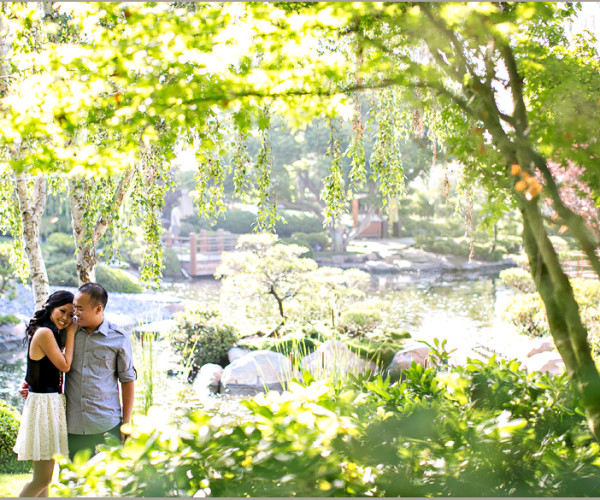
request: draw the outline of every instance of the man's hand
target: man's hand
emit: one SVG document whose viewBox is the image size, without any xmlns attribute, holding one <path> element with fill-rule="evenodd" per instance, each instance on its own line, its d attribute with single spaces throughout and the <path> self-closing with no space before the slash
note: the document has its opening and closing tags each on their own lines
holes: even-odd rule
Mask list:
<svg viewBox="0 0 600 500">
<path fill-rule="evenodd" d="M 29 392 L 29 387 L 27 383 L 28 382 L 24 382 L 21 389 L 18 390 L 18 391 L 22 398 L 26 400 L 28 396 Z"/>
</svg>

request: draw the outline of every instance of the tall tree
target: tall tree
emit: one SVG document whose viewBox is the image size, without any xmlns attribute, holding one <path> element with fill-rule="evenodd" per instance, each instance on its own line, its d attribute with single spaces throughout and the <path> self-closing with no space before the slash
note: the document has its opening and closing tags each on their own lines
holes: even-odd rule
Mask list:
<svg viewBox="0 0 600 500">
<path fill-rule="evenodd" d="M 411 96 L 416 103 L 441 109 L 445 129 L 440 131 L 448 147 L 464 164 L 469 175 L 480 180 L 490 193 L 504 192 L 521 211 L 524 229 L 523 239 L 533 278 L 547 309 L 551 331 L 575 387 L 581 395 L 592 432 L 600 440 L 600 382 L 569 280 L 562 268 L 540 209 L 542 194 L 549 198 L 561 224 L 568 227 L 600 277 L 600 266 L 595 239 L 580 215 L 564 203 L 549 165 L 550 159 L 564 163 L 569 159 L 586 168 L 582 178 L 592 186 L 599 186 L 600 169 L 595 168 L 600 152 L 598 140 L 600 103 L 597 98 L 600 85 L 597 54 L 588 40 L 580 39 L 577 45 L 570 48 L 560 23 L 574 12 L 571 5 L 538 3 L 458 4 L 396 4 L 370 9 L 370 16 L 353 12 L 352 32 L 376 64 L 365 68 L 365 85 L 398 86 L 415 90 Z M 556 99 L 560 92 L 568 92 L 569 99 Z M 339 7 L 345 17 L 350 9 Z"/>
</svg>

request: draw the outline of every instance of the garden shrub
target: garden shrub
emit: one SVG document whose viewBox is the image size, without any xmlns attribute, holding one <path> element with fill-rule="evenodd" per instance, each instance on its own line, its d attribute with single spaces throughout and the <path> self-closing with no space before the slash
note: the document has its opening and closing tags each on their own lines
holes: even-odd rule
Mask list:
<svg viewBox="0 0 600 500">
<path fill-rule="evenodd" d="M 127 293 L 141 293 L 143 290 L 141 285 L 121 270 L 102 265 L 98 265 L 96 268 L 96 281 L 104 287 L 108 291 Z"/>
<path fill-rule="evenodd" d="M 316 251 L 325 251 L 329 249 L 330 245 L 330 238 L 328 234 L 323 231 L 318 232 L 314 232 L 310 233 L 303 232 L 293 233 L 292 238 L 303 240 L 308 247 Z"/>
<path fill-rule="evenodd" d="M 181 264 L 178 257 L 176 252 L 171 248 L 163 248 L 162 271 L 163 276 L 175 276 L 181 274 Z"/>
<path fill-rule="evenodd" d="M 71 260 L 62 260 L 62 262 L 54 265 L 49 265 L 47 269 L 48 277 L 50 285 L 70 287 L 77 287 L 78 285 L 76 262 L 72 257 Z"/>
<path fill-rule="evenodd" d="M 354 303 L 351 308 L 341 313 L 337 326 L 339 331 L 350 336 L 363 336 L 368 332 L 372 331 L 381 324 L 383 319 L 382 310 L 388 306 L 388 302 L 374 300 Z"/>
<path fill-rule="evenodd" d="M 72 256 L 75 254 L 76 246 L 72 232 L 71 234 L 59 232 L 54 232 L 56 233 L 49 234 L 46 239 L 45 244 L 53 252 L 57 252 L 65 255 Z"/>
<path fill-rule="evenodd" d="M 289 237 L 298 232 L 311 233 L 318 233 L 323 231 L 323 223 L 314 213 L 295 210 L 281 210 L 279 213 L 285 221 L 281 220 L 277 221 L 275 225 L 275 232 L 282 238 Z"/>
<path fill-rule="evenodd" d="M 41 218 L 39 227 L 40 235 L 43 239 L 45 239 L 52 234 L 58 232 L 72 235 L 72 221 L 70 215 L 46 215 Z"/>
<path fill-rule="evenodd" d="M 96 281 L 104 287 L 108 292 L 129 293 L 140 293 L 143 291 L 142 287 L 123 271 L 100 264 L 96 266 Z M 75 260 L 69 260 L 48 268 L 48 276 L 50 284 L 56 286 L 75 287 L 79 286 L 77 277 L 76 264 Z"/>
<path fill-rule="evenodd" d="M 7 314 L 9 315 L 0 315 L 0 326 L 11 325 L 17 324 L 21 322 L 21 320 L 16 315 L 12 314 Z"/>
<path fill-rule="evenodd" d="M 17 274 L 15 266 L 11 263 L 12 245 L 13 244 L 1 241 L 0 244 L 0 295 L 1 295 L 7 292 L 10 299 L 14 298 L 15 291 L 15 287 L 14 283 L 17 278 Z"/>
<path fill-rule="evenodd" d="M 586 424 L 584 413 L 566 377 L 521 371 L 518 361 L 505 362 L 492 358 L 487 362 L 471 361 L 465 366 L 446 368 L 414 366 L 404 372 L 396 384 L 380 377 L 315 382 L 307 373 L 302 383 L 292 382 L 288 393 L 269 392 L 244 403 L 252 414 L 243 422 L 223 424 L 202 411 L 192 412 L 180 425 L 163 427 L 150 416 L 141 419 L 124 447 L 104 447 L 104 455 L 87 463 L 61 462 L 59 494 L 66 496 L 182 496 L 247 497 L 378 496 L 382 497 L 595 496 L 600 489 L 600 452 Z"/>
<path fill-rule="evenodd" d="M 469 244 L 466 242 L 458 242 L 451 238 L 437 236 L 433 237 L 429 235 L 417 235 L 415 238 L 415 246 L 429 252 L 447 255 L 454 255 L 467 257 L 469 253 Z"/>
<path fill-rule="evenodd" d="M 536 288 L 532 278 L 528 271 L 519 267 L 506 269 L 500 272 L 499 277 L 506 286 L 516 289 L 524 293 L 532 293 L 536 292 Z"/>
<path fill-rule="evenodd" d="M 17 456 L 13 451 L 14 444 L 15 445 L 20 423 L 20 412 L 2 400 L 0 400 L 0 473 L 9 473 L 28 472 L 31 468 L 31 461 L 18 461 Z"/>
<path fill-rule="evenodd" d="M 230 348 L 236 345 L 239 336 L 235 327 L 226 323 L 217 311 L 197 307 L 175 315 L 176 327 L 171 336 L 171 343 L 175 351 L 180 357 L 183 364 L 188 364 L 197 370 L 206 363 L 215 363 L 225 367 L 228 363 L 227 353 Z"/>
<path fill-rule="evenodd" d="M 515 325 L 523 333 L 535 337 L 542 337 L 550 334 L 549 326 L 547 321 L 544 303 L 538 293 L 524 293 L 513 296 L 507 304 L 504 313 L 507 320 Z"/>
<path fill-rule="evenodd" d="M 520 293 L 516 295 L 507 303 L 504 313 L 506 319 L 514 324 L 524 333 L 533 336 L 544 336 L 550 333 L 544 305 L 539 294 L 535 293 Z M 578 304 L 582 321 L 588 332 L 588 338 L 595 356 L 600 356 L 600 283 L 594 280 L 575 278 L 570 281 Z M 513 269 L 503 271 L 500 275 L 502 279 L 513 284 L 513 286 L 525 288 L 527 271 Z M 514 271 L 514 273 L 506 273 L 506 271 Z M 523 283 L 519 280 L 523 276 Z M 513 276 L 518 277 L 513 280 Z"/>
<path fill-rule="evenodd" d="M 441 235 L 442 233 L 438 226 L 434 223 L 428 220 L 423 220 L 412 217 L 404 217 L 400 219 L 401 227 L 401 234 L 404 236 L 412 236 L 416 238 L 420 236 L 426 237 L 427 240 L 434 237 Z"/>
<path fill-rule="evenodd" d="M 178 256 L 174 249 L 166 247 L 163 248 L 162 271 L 163 276 L 173 276 L 181 274 L 181 265 Z M 129 263 L 138 268 L 142 265 L 144 253 L 147 251 L 147 247 L 143 246 L 131 251 L 129 257 Z"/>
</svg>

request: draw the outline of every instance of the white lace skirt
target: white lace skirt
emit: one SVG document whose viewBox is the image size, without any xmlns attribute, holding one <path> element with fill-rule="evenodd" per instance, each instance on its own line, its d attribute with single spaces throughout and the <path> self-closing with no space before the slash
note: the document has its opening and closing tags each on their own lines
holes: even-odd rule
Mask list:
<svg viewBox="0 0 600 500">
<path fill-rule="evenodd" d="M 66 417 L 66 400 L 64 394 L 54 393 L 34 393 L 30 392 L 25 402 L 16 443 L 13 451 L 18 454 L 18 460 L 51 460 L 56 453 L 68 457 L 68 447 Z"/>
</svg>

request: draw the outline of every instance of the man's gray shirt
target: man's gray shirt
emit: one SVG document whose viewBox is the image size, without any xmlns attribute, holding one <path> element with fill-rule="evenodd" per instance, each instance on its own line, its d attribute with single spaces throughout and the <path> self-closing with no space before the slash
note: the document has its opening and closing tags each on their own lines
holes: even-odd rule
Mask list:
<svg viewBox="0 0 600 500">
<path fill-rule="evenodd" d="M 129 336 L 118 327 L 105 319 L 95 332 L 90 334 L 80 326 L 75 334 L 73 359 L 70 371 L 65 375 L 65 391 L 67 403 L 67 428 L 69 433 L 83 435 L 106 432 L 119 424 L 121 419 L 121 408 L 117 381 L 124 383 L 136 380 L 136 373 L 133 363 L 131 342 Z"/>
</svg>

